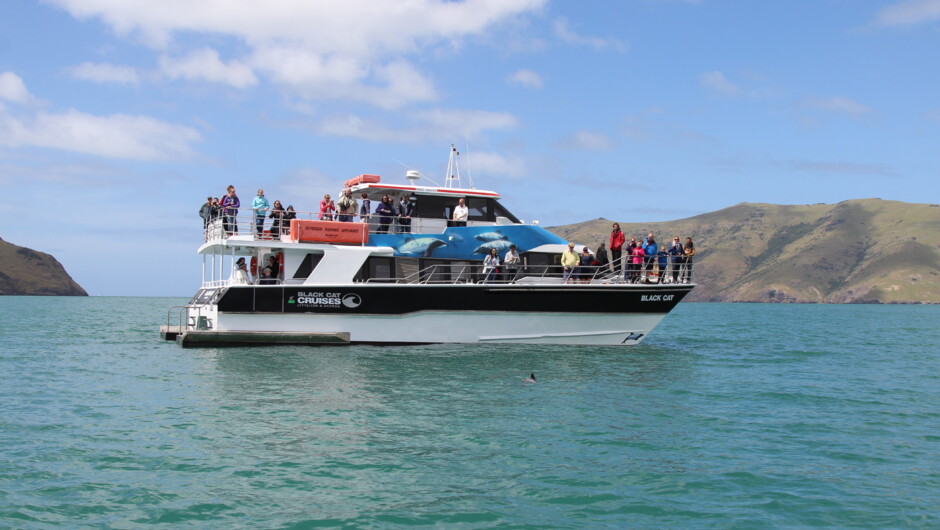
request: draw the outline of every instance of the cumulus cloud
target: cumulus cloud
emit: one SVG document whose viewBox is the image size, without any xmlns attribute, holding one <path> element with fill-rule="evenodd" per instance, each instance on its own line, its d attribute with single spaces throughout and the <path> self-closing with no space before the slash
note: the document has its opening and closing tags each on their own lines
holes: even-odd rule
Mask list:
<svg viewBox="0 0 940 530">
<path fill-rule="evenodd" d="M 73 77 L 83 80 L 101 83 L 136 84 L 140 81 L 139 76 L 135 68 L 131 67 L 114 65 L 106 63 L 96 63 L 86 62 L 69 69 Z"/>
<path fill-rule="evenodd" d="M 237 61 L 222 62 L 217 51 L 206 47 L 179 58 L 172 58 L 164 55 L 160 59 L 160 66 L 164 74 L 171 79 L 183 79 L 214 82 L 228 85 L 237 88 L 246 88 L 256 85 L 258 81 L 251 68 Z"/>
<path fill-rule="evenodd" d="M 873 112 L 871 108 L 863 104 L 848 98 L 842 97 L 820 98 L 813 97 L 802 100 L 802 107 L 845 115 L 852 117 L 860 117 L 869 114 Z"/>
<path fill-rule="evenodd" d="M 501 154 L 489 152 L 471 152 L 466 155 L 467 168 L 476 175 L 484 174 L 486 176 L 517 178 L 523 178 L 527 173 L 527 168 L 525 162 L 521 157 L 515 156 L 505 156 Z"/>
<path fill-rule="evenodd" d="M 908 0 L 890 5 L 885 7 L 878 12 L 875 19 L 876 25 L 889 26 L 902 26 L 915 25 L 940 19 L 940 0 Z"/>
<path fill-rule="evenodd" d="M 556 144 L 557 148 L 585 151 L 600 151 L 614 149 L 615 143 L 605 135 L 600 133 L 582 130 L 574 133 L 566 137 Z"/>
<path fill-rule="evenodd" d="M 381 120 L 364 118 L 360 116 L 348 114 L 331 115 L 308 126 L 314 133 L 327 136 L 343 136 L 378 142 L 424 143 L 430 141 L 437 141 L 441 138 L 477 138 L 492 130 L 507 130 L 517 126 L 517 119 L 511 114 L 483 111 L 446 109 L 436 109 L 412 113 L 407 123 L 394 127 Z"/>
<path fill-rule="evenodd" d="M 32 102 L 34 98 L 30 94 L 21 78 L 17 74 L 7 71 L 0 73 L 0 100 L 5 100 L 13 103 L 22 104 L 27 104 Z"/>
<path fill-rule="evenodd" d="M 164 122 L 150 117 L 119 114 L 107 116 L 97 116 L 72 110 L 62 113 L 39 113 L 31 117 L 21 118 L 0 111 L 0 145 L 12 147 L 37 147 L 52 148 L 110 158 L 141 160 L 187 159 L 193 156 L 192 144 L 201 140 L 201 135 L 194 129 Z"/>
<path fill-rule="evenodd" d="M 700 81 L 700 85 L 722 95 L 732 97 L 736 97 L 742 93 L 741 89 L 734 83 L 728 80 L 722 72 L 718 71 L 712 71 L 701 74 Z"/>
<path fill-rule="evenodd" d="M 176 39 L 178 35 L 210 34 L 233 38 L 245 45 L 246 56 L 224 63 L 210 49 L 191 51 L 182 59 L 163 58 L 162 66 L 170 77 L 219 82 L 243 88 L 257 83 L 254 72 L 264 71 L 275 82 L 286 86 L 302 97 L 353 100 L 387 108 L 436 99 L 433 84 L 405 59 L 407 55 L 435 47 L 456 45 L 464 38 L 485 33 L 517 16 L 540 9 L 547 0 L 468 0 L 461 2 L 441 0 L 411 0 L 407 2 L 375 2 L 371 0 L 348 0 L 341 2 L 311 2 L 307 0 L 269 0 L 265 2 L 220 2 L 213 0 L 171 0 L 155 3 L 150 0 L 48 0 L 77 17 L 99 19 L 120 35 L 137 36 L 153 48 L 180 47 L 184 39 Z"/>
<path fill-rule="evenodd" d="M 540 76 L 536 73 L 530 70 L 522 69 L 508 76 L 508 82 L 511 84 L 533 89 L 543 89 L 543 82 Z"/>
<path fill-rule="evenodd" d="M 556 36 L 564 42 L 571 44 L 582 45 L 588 46 L 597 50 L 611 49 L 624 54 L 629 47 L 623 42 L 614 38 L 610 38 L 606 39 L 598 37 L 580 35 L 572 29 L 570 27 L 567 19 L 562 17 L 556 20 L 554 24 L 554 31 Z"/>
</svg>

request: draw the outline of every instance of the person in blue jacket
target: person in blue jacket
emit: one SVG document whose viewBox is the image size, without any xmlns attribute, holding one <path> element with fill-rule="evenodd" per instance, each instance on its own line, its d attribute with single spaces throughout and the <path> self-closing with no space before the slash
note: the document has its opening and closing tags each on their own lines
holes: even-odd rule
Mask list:
<svg viewBox="0 0 940 530">
<path fill-rule="evenodd" d="M 658 260 L 658 264 L 659 284 L 666 283 L 667 279 L 666 277 L 667 273 L 669 258 L 669 254 L 665 246 L 659 248 L 657 255 Z"/>
<path fill-rule="evenodd" d="M 259 237 L 263 235 L 264 225 L 266 213 L 270 208 L 270 204 L 268 200 L 264 195 L 264 189 L 258 189 L 258 195 L 252 200 L 252 208 L 254 212 L 257 236 Z"/>
<path fill-rule="evenodd" d="M 646 283 L 649 283 L 650 274 L 657 260 L 658 246 L 655 241 L 653 232 L 649 234 L 642 246 L 646 257 L 645 267 L 646 271 Z"/>
</svg>

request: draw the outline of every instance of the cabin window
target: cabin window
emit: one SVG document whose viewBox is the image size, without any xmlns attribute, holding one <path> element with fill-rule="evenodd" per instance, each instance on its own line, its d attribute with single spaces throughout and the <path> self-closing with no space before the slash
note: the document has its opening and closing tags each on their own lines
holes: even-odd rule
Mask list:
<svg viewBox="0 0 940 530">
<path fill-rule="evenodd" d="M 394 258 L 388 257 L 379 257 L 373 256 L 368 258 L 354 277 L 354 281 L 359 282 L 364 282 L 370 280 L 387 280 L 395 278 L 395 263 Z"/>
</svg>

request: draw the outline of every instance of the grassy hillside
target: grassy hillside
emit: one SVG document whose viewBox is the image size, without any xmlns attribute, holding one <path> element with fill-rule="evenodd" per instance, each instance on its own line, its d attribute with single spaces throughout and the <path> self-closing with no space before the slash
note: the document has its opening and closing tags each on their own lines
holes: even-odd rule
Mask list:
<svg viewBox="0 0 940 530">
<path fill-rule="evenodd" d="M 0 295 L 58 295 L 87 296 L 87 292 L 71 278 L 60 263 L 51 255 L 15 245 L 0 239 Z"/>
<path fill-rule="evenodd" d="M 940 205 L 864 199 L 847 201 L 832 205 L 823 204 L 799 206 L 743 203 L 718 211 L 680 220 L 658 223 L 620 223 L 627 236 L 634 235 L 639 239 L 652 231 L 660 243 L 670 241 L 673 236 L 692 237 L 696 247 L 695 280 L 699 285 L 686 300 L 695 301 L 821 302 L 940 303 Z M 612 220 L 599 219 L 578 224 L 548 228 L 562 237 L 595 247 L 609 236 Z"/>
</svg>

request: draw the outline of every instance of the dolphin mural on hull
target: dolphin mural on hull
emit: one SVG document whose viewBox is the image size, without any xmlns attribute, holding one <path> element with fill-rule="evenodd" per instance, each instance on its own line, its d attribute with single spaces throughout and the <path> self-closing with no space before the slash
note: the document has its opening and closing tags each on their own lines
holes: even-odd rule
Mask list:
<svg viewBox="0 0 940 530">
<path fill-rule="evenodd" d="M 503 239 L 498 240 L 490 241 L 479 246 L 474 250 L 474 254 L 489 254 L 494 247 L 500 253 L 509 248 L 512 243 L 511 241 Z"/>
<path fill-rule="evenodd" d="M 396 248 L 397 252 L 404 255 L 410 255 L 426 257 L 430 257 L 436 248 L 448 246 L 446 242 L 436 238 L 424 237 L 422 238 L 410 239 Z"/>
</svg>

